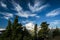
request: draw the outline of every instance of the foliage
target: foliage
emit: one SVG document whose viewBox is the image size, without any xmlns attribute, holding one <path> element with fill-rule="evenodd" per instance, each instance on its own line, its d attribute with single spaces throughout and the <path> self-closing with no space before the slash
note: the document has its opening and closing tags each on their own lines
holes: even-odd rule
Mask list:
<svg viewBox="0 0 60 40">
<path fill-rule="evenodd" d="M 56 27 L 56 29 L 54 29 L 53 33 L 53 37 L 58 36 L 60 36 L 60 32 L 59 28 Z"/>
<path fill-rule="evenodd" d="M 48 22 L 42 22 L 41 24 L 41 28 L 39 32 L 38 33 L 38 37 L 41 38 L 48 38 L 48 34 L 49 30 L 48 28 L 49 24 L 46 23 Z"/>
<path fill-rule="evenodd" d="M 4 32 L 2 32 L 2 34 L 0 35 L 0 40 L 44 40 L 44 39 L 47 39 L 49 37 L 49 35 L 52 35 L 51 37 L 53 36 L 54 37 L 59 35 L 60 36 L 60 29 L 59 28 L 53 29 L 53 30 L 50 29 L 49 28 L 48 26 L 49 26 L 49 24 L 47 24 L 47 22 L 43 22 L 41 23 L 41 29 L 38 31 L 37 27 L 38 27 L 36 23 L 34 27 L 34 33 L 33 34 L 35 35 L 33 36 L 29 33 L 29 31 L 26 29 L 26 27 L 21 24 L 21 23 L 18 23 L 18 16 L 16 16 L 13 23 L 11 23 L 10 19 L 8 20 L 8 24 L 5 31 Z M 53 35 L 52 34 L 53 34 Z"/>
</svg>

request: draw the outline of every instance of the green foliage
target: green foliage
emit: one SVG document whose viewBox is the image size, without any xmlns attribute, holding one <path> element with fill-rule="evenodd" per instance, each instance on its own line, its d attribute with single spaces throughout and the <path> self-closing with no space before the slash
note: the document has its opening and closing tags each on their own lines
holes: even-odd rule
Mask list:
<svg viewBox="0 0 60 40">
<path fill-rule="evenodd" d="M 53 33 L 53 37 L 58 36 L 60 36 L 60 32 L 59 28 L 56 27 L 56 29 L 54 29 Z"/>
<path fill-rule="evenodd" d="M 0 40 L 31 40 L 31 36 L 26 28 L 23 28 L 21 22 L 19 25 L 18 20 L 18 16 L 16 16 L 14 21 L 13 24 L 11 22 L 9 18 L 8 23 L 8 25 L 5 31 L 5 32 L 2 33 L 0 37 Z M 24 30 L 23 31 L 23 29 L 24 29 Z"/>
<path fill-rule="evenodd" d="M 42 22 L 41 24 L 41 28 L 39 32 L 38 33 L 38 37 L 41 38 L 47 38 L 48 36 L 48 31 L 49 33 L 48 25 L 50 25 L 46 23 L 48 22 Z"/>
<path fill-rule="evenodd" d="M 34 36 L 32 36 L 26 28 L 27 27 L 22 27 L 24 26 L 20 23 L 18 23 L 18 16 L 16 16 L 13 23 L 12 24 L 9 18 L 8 23 L 8 24 L 4 33 L 3 31 L 2 34 L 0 36 L 0 40 L 40 40 L 39 38 L 43 38 L 41 39 L 42 40 L 45 38 L 48 38 L 51 32 L 52 34 L 53 34 L 53 36 L 53 37 L 59 35 L 60 37 L 60 29 L 58 28 L 54 29 L 53 32 L 53 33 L 52 32 L 51 29 L 48 28 L 49 24 L 46 23 L 48 22 L 42 22 L 41 24 L 41 28 L 38 33 L 37 24 L 35 24 L 34 31 Z"/>
<path fill-rule="evenodd" d="M 34 34 L 34 39 L 37 40 L 37 24 L 35 24 L 34 30 L 35 36 Z"/>
</svg>

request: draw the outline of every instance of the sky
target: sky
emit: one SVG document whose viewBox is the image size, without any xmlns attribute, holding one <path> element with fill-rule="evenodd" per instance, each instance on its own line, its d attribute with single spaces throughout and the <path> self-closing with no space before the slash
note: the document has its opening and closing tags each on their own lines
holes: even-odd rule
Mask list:
<svg viewBox="0 0 60 40">
<path fill-rule="evenodd" d="M 18 19 L 18 23 L 21 23 L 26 26 L 30 26 L 28 28 L 30 29 L 35 27 L 32 27 L 36 24 L 38 24 L 39 27 L 41 23 L 46 21 L 49 25 L 50 23 L 49 28 L 53 28 L 51 27 L 56 28 L 56 25 L 59 29 L 60 27 L 60 0 L 0 0 L 0 28 L 6 28 L 6 27 L 8 23 L 8 19 L 10 19 L 13 24 L 14 19 L 16 15 L 19 16 Z"/>
</svg>

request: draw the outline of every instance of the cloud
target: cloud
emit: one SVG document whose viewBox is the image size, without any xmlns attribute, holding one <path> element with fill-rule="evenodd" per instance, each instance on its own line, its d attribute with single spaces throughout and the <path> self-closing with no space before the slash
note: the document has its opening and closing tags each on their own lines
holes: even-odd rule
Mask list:
<svg viewBox="0 0 60 40">
<path fill-rule="evenodd" d="M 29 22 L 35 23 L 35 21 L 25 20 L 20 22 L 27 24 L 25 23 L 31 23 Z"/>
<path fill-rule="evenodd" d="M 4 28 L 0 28 L 0 31 L 7 30 Z"/>
<path fill-rule="evenodd" d="M 0 2 L 2 7 L 6 8 L 8 6 L 2 2 Z"/>
<path fill-rule="evenodd" d="M 26 20 L 29 22 L 25 24 L 26 28 L 29 30 L 34 30 L 35 25 L 34 22 L 36 21 L 30 21 Z M 37 31 L 39 31 L 41 29 L 40 26 L 37 26 Z"/>
<path fill-rule="evenodd" d="M 36 18 L 40 18 L 40 16 L 35 16 Z"/>
<path fill-rule="evenodd" d="M 38 1 L 36 0 L 34 4 L 34 6 L 32 6 L 29 2 L 28 5 L 29 9 L 33 12 L 41 11 L 43 9 L 49 6 L 48 4 L 42 5 L 44 3 L 42 1 Z"/>
<path fill-rule="evenodd" d="M 26 17 L 24 18 L 32 17 L 36 16 L 36 14 L 32 14 L 28 11 L 24 11 L 26 12 L 20 11 L 22 12 L 17 12 L 19 13 L 15 14 L 21 17 Z"/>
<path fill-rule="evenodd" d="M 55 21 L 51 22 L 51 24 L 58 25 L 56 24 L 60 24 L 60 20 L 53 20 Z"/>
<path fill-rule="evenodd" d="M 2 32 L 1 31 L 7 30 L 4 28 L 0 28 L 0 35 Z"/>
<path fill-rule="evenodd" d="M 56 28 L 57 24 L 59 27 L 60 23 L 60 20 L 55 20 L 51 22 L 50 23 L 50 29 L 51 27 Z"/>
<path fill-rule="evenodd" d="M 1 18 L 4 18 L 8 20 L 9 18 L 13 18 L 13 14 L 9 13 L 2 13 L 2 12 L 0 13 L 4 16 Z"/>
<path fill-rule="evenodd" d="M 32 22 L 28 22 L 30 23 L 25 24 L 26 28 L 29 30 L 34 30 L 34 23 Z"/>
<path fill-rule="evenodd" d="M 29 17 L 33 17 L 37 16 L 37 14 L 33 14 L 29 11 L 23 11 L 23 8 L 17 3 L 13 1 L 12 3 L 15 9 L 13 10 L 17 11 L 16 15 L 19 15 L 17 16 L 28 18 Z"/>
<path fill-rule="evenodd" d="M 56 16 L 60 14 L 60 8 L 56 8 L 58 9 L 55 9 L 45 15 L 48 17 L 52 17 Z"/>
<path fill-rule="evenodd" d="M 24 23 L 28 23 L 33 21 L 25 20 L 21 22 Z"/>
</svg>

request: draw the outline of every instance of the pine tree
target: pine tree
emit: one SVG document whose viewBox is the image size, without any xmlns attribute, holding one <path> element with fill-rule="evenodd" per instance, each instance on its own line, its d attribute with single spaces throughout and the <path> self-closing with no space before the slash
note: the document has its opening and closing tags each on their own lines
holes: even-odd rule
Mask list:
<svg viewBox="0 0 60 40">
<path fill-rule="evenodd" d="M 13 30 L 15 30 L 18 25 L 18 16 L 16 16 L 13 23 Z"/>
<path fill-rule="evenodd" d="M 35 36 L 34 34 L 34 39 L 37 40 L 37 24 L 35 24 L 34 30 Z"/>
<path fill-rule="evenodd" d="M 5 32 L 2 33 L 1 40 L 11 40 L 11 31 L 12 33 L 11 26 L 11 22 L 9 18 L 7 27 L 5 31 Z"/>
<path fill-rule="evenodd" d="M 53 37 L 58 36 L 60 36 L 60 32 L 59 28 L 56 27 L 56 29 L 54 29 L 53 33 Z"/>
<path fill-rule="evenodd" d="M 26 28 L 27 27 L 24 27 L 23 36 L 22 35 L 23 40 L 32 40 L 31 35 Z"/>
<path fill-rule="evenodd" d="M 6 33 L 7 35 L 6 36 L 10 38 L 8 39 L 11 39 L 12 31 L 11 26 L 12 28 L 12 24 L 9 18 L 8 23 L 8 25 L 6 29 Z"/>
<path fill-rule="evenodd" d="M 12 40 L 15 40 L 16 36 L 16 32 L 18 25 L 18 16 L 16 16 L 13 23 L 12 30 L 13 31 L 12 34 Z"/>
<path fill-rule="evenodd" d="M 42 38 L 44 40 L 44 38 L 48 38 L 48 33 L 49 29 L 48 28 L 49 24 L 46 23 L 48 22 L 42 22 L 41 24 L 41 28 L 38 34 L 40 38 Z"/>
</svg>

